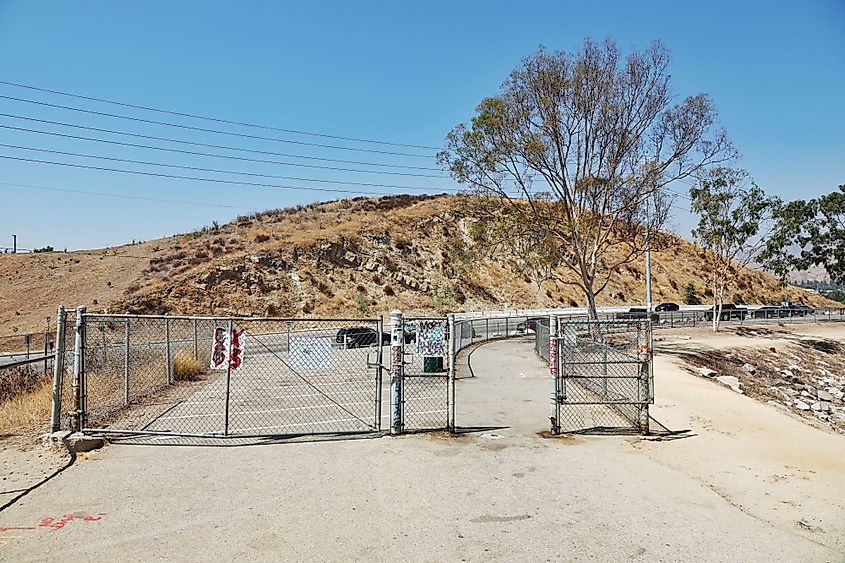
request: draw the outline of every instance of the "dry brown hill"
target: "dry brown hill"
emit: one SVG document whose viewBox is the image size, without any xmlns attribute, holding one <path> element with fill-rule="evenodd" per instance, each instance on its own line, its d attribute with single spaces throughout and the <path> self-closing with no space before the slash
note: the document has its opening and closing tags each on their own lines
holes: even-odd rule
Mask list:
<svg viewBox="0 0 845 563">
<path fill-rule="evenodd" d="M 267 212 L 238 219 L 226 225 L 143 243 L 83 252 L 0 255 L 0 335 L 41 329 L 47 316 L 55 317 L 56 304 L 85 305 L 92 311 L 293 316 L 298 315 L 371 316 L 397 307 L 409 312 L 432 312 L 583 305 L 583 298 L 575 287 L 545 283 L 540 287 L 517 274 L 502 261 L 482 258 L 466 250 L 472 246 L 467 230 L 471 223 L 452 196 L 391 196 L 380 198 L 359 198 Z M 653 254 L 654 301 L 681 301 L 684 286 L 690 281 L 704 294 L 703 250 L 685 240 L 675 238 L 667 250 Z M 795 287 L 782 287 L 774 277 L 753 269 L 743 274 L 729 298 L 748 303 L 778 302 L 786 299 L 818 306 L 834 304 L 820 296 Z M 638 303 L 644 301 L 643 266 L 638 264 L 622 268 L 599 299 L 600 304 Z"/>
</svg>

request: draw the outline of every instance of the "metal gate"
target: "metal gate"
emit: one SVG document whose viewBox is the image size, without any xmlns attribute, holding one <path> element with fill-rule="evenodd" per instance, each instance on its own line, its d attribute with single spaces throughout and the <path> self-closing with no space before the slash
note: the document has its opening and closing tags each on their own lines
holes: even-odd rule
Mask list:
<svg viewBox="0 0 845 563">
<path fill-rule="evenodd" d="M 448 362 L 450 355 L 449 323 L 446 317 L 411 317 L 403 320 L 402 329 L 404 343 L 402 383 L 401 388 L 402 423 L 404 431 L 434 430 L 450 428 L 450 371 Z"/>
<path fill-rule="evenodd" d="M 602 320 L 598 321 L 553 319 L 550 333 L 549 362 L 552 378 L 552 410 L 550 416 L 553 433 L 587 431 L 597 432 L 626 430 L 648 433 L 649 425 L 648 405 L 653 403 L 651 351 L 651 323 L 647 320 Z"/>
<path fill-rule="evenodd" d="M 186 317 L 83 314 L 76 354 L 79 358 L 78 405 L 79 427 L 88 431 L 189 436 L 274 436 L 374 432 L 381 431 L 381 382 L 382 348 L 385 343 L 381 320 Z"/>
</svg>

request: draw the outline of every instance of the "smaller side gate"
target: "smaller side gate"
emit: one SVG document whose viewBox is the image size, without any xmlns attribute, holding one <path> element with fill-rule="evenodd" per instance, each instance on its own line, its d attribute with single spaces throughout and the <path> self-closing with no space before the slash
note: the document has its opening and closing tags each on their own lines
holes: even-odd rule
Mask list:
<svg viewBox="0 0 845 563">
<path fill-rule="evenodd" d="M 651 323 L 647 320 L 576 320 L 552 318 L 550 323 L 549 362 L 552 381 L 552 408 L 550 416 L 552 432 L 595 432 L 630 431 L 649 433 L 649 404 L 653 403 L 652 378 Z"/>
<path fill-rule="evenodd" d="M 391 316 L 392 329 L 391 340 L 391 431 L 395 433 L 428 430 L 446 430 L 450 428 L 451 397 L 450 392 L 451 370 L 449 364 L 451 357 L 448 319 L 444 317 L 414 317 L 404 318 L 396 310 Z"/>
</svg>

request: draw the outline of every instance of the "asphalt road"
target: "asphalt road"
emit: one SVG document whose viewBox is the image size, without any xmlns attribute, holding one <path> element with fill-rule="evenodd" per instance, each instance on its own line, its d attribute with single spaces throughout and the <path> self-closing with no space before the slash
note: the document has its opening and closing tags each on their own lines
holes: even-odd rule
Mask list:
<svg viewBox="0 0 845 563">
<path fill-rule="evenodd" d="M 530 339 L 485 344 L 472 355 L 478 377 L 459 379 L 460 423 L 480 428 L 458 438 L 427 434 L 340 441 L 315 441 L 219 448 L 113 445 L 87 456 L 0 515 L 2 558 L 18 561 L 41 560 L 88 561 L 93 559 L 206 561 L 211 560 L 408 561 L 840 561 L 845 553 L 816 540 L 810 530 L 771 523 L 754 507 L 721 493 L 721 483 L 655 459 L 659 455 L 671 460 L 676 449 L 695 453 L 698 433 L 707 436 L 708 456 L 738 440 L 735 426 L 712 429 L 698 425 L 687 440 L 652 442 L 615 436 L 550 439 L 537 435 L 548 426 L 548 369 L 534 355 Z M 721 387 L 712 390 L 766 420 L 786 416 Z M 777 459 L 777 451 L 758 451 L 736 442 L 747 457 L 738 462 L 754 471 L 761 459 Z M 730 459 L 721 459 L 727 476 L 745 471 Z M 675 377 L 694 378 L 681 372 L 657 383 L 672 386 Z M 802 426 L 800 432 L 819 432 Z M 777 506 L 780 497 L 766 501 Z"/>
</svg>

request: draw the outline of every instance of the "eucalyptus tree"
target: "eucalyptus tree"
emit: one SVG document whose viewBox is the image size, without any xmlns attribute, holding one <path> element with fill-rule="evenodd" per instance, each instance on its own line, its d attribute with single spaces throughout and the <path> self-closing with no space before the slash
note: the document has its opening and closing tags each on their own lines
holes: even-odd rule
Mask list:
<svg viewBox="0 0 845 563">
<path fill-rule="evenodd" d="M 736 157 L 725 131 L 719 127 L 713 101 L 704 93 L 675 101 L 670 86 L 670 52 L 659 42 L 624 55 L 613 40 L 597 43 L 588 39 L 576 53 L 550 52 L 542 47 L 527 57 L 512 71 L 497 95 L 481 100 L 469 124 L 459 124 L 447 135 L 445 148 L 438 154 L 438 160 L 472 195 L 473 214 L 485 225 L 480 231 L 486 249 L 507 256 L 513 264 L 540 281 L 551 280 L 581 288 L 591 317 L 596 319 L 596 296 L 606 288 L 614 272 L 643 256 L 648 238 L 657 235 L 670 214 L 671 196 L 663 189 L 670 183 L 703 174 L 708 168 Z"/>
<path fill-rule="evenodd" d="M 762 189 L 749 179 L 746 171 L 720 167 L 711 170 L 708 176 L 690 189 L 691 211 L 699 216 L 699 221 L 692 234 L 697 243 L 705 249 L 707 269 L 705 273 L 713 293 L 713 332 L 718 331 L 722 314 L 726 291 L 744 269 L 754 260 L 758 259 L 766 245 L 768 235 L 767 228 L 772 213 L 780 204 L 777 198 L 766 196 Z"/>
</svg>

